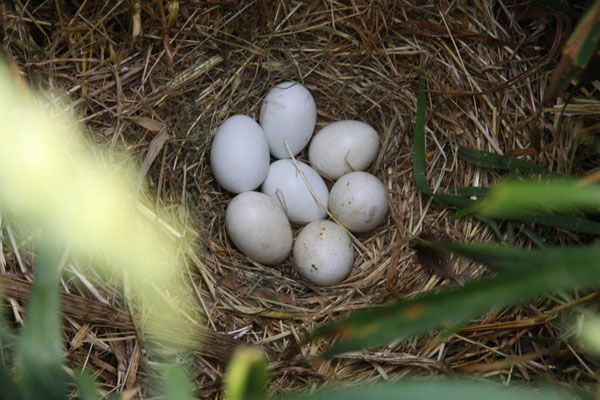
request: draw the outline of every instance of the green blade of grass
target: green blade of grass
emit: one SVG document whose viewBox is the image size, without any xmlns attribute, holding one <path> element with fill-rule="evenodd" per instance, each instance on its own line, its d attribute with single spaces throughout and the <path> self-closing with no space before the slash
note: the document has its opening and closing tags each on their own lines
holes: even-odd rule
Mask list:
<svg viewBox="0 0 600 400">
<path fill-rule="evenodd" d="M 508 399 L 515 400 L 565 400 L 574 398 L 574 394 L 556 386 L 534 387 L 506 387 L 502 385 L 483 382 L 477 382 L 473 380 L 447 379 L 443 380 L 421 380 L 405 381 L 389 384 L 370 385 L 331 390 L 319 391 L 315 393 L 286 397 L 286 400 L 354 400 L 373 399 L 382 400 L 413 399 L 427 400 L 432 399 L 461 400 L 504 400 Z"/>
<path fill-rule="evenodd" d="M 490 189 L 487 187 L 478 187 L 471 186 L 467 187 L 460 187 L 456 189 L 456 192 L 458 196 L 468 197 L 471 196 L 477 196 L 479 197 L 484 196 L 488 194 Z"/>
<path fill-rule="evenodd" d="M 16 383 L 9 369 L 9 365 L 12 365 L 14 358 L 14 348 L 16 341 L 14 334 L 10 331 L 5 319 L 3 310 L 0 310 L 0 387 L 2 390 L 2 399 L 13 400 L 19 399 Z M 0 298 L 2 298 L 1 294 L 0 292 Z"/>
<path fill-rule="evenodd" d="M 583 217 L 564 215 L 558 215 L 554 214 L 530 211 L 516 211 L 513 213 L 508 214 L 504 217 L 500 214 L 495 214 L 496 218 L 508 219 L 514 221 L 535 223 L 535 224 L 548 226 L 560 229 L 564 229 L 573 232 L 600 235 L 600 223 L 595 222 Z"/>
<path fill-rule="evenodd" d="M 492 216 L 499 215 L 505 217 L 512 215 L 517 215 L 524 210 L 550 210 L 562 213 L 571 213 L 578 210 L 584 210 L 597 211 L 600 203 L 600 186 L 594 185 L 583 186 L 571 181 L 543 182 L 521 181 L 507 181 L 499 183 L 489 195 L 477 202 L 476 210 L 484 215 Z"/>
<path fill-rule="evenodd" d="M 14 344 L 14 337 L 7 331 L 4 316 L 0 311 L 0 386 L 2 393 L 2 399 L 11 400 L 19 399 L 17 387 L 8 367 L 12 360 L 12 347 Z"/>
<path fill-rule="evenodd" d="M 578 233 L 583 233 L 600 235 L 600 223 L 595 222 L 581 216 L 573 215 L 561 215 L 544 212 L 526 210 L 515 208 L 508 212 L 499 211 L 484 213 L 479 213 L 474 216 L 491 226 L 495 230 L 499 229 L 497 225 L 491 218 L 486 218 L 486 216 L 495 218 L 528 223 L 532 223 L 567 230 Z M 457 212 L 453 217 L 454 220 L 464 217 L 478 211 L 482 211 L 478 202 L 469 198 L 458 196 L 439 194 L 434 194 L 433 196 L 437 203 L 457 210 Z M 515 203 L 509 202 L 508 207 Z M 485 200 L 481 199 L 482 203 L 485 204 Z M 572 206 L 568 209 L 572 211 Z M 514 196 L 518 196 L 517 192 Z"/>
<path fill-rule="evenodd" d="M 62 324 L 60 313 L 60 299 L 58 291 L 60 254 L 52 243 L 43 243 L 35 267 L 35 276 L 25 314 L 25 324 L 22 328 L 17 343 L 16 361 L 20 377 L 19 388 L 23 398 L 65 399 L 67 397 L 66 382 L 67 377 L 63 367 Z"/>
<path fill-rule="evenodd" d="M 415 183 L 418 190 L 426 194 L 432 194 L 432 191 L 426 179 L 426 159 L 425 150 L 426 146 L 425 141 L 425 113 L 426 107 L 425 84 L 425 74 L 421 73 L 418 89 L 417 100 L 416 118 L 415 122 L 414 131 L 413 156 L 413 166 Z"/>
<path fill-rule="evenodd" d="M 549 171 L 536 164 L 512 157 L 504 156 L 494 153 L 474 149 L 466 147 L 459 147 L 457 154 L 459 158 L 471 164 L 481 168 L 494 169 L 509 171 L 519 174 L 535 174 L 545 176 L 554 176 L 558 177 L 562 175 Z"/>
<path fill-rule="evenodd" d="M 433 199 L 439 204 L 458 210 L 459 213 L 465 210 L 470 210 L 470 208 L 475 202 L 475 200 L 459 196 L 448 195 L 444 194 L 433 194 Z M 493 219 L 475 215 L 477 218 L 487 224 L 495 233 L 499 240 L 502 240 L 502 234 L 497 223 Z"/>
<path fill-rule="evenodd" d="M 573 56 L 573 66 L 581 70 L 585 69 L 588 64 L 595 54 L 600 38 L 600 0 L 595 0 L 588 8 L 578 23 L 575 29 L 563 51 L 563 55 L 569 56 Z"/>
<path fill-rule="evenodd" d="M 569 99 L 573 97 L 581 88 L 586 86 L 596 80 L 600 79 L 600 55 L 595 55 L 589 62 L 585 70 L 582 74 L 577 84 L 569 94 Z M 565 102 L 569 104 L 569 101 Z"/>
<path fill-rule="evenodd" d="M 170 365 L 165 368 L 162 382 L 164 395 L 166 399 L 181 400 L 191 400 L 193 396 L 188 375 L 182 368 L 176 365 Z"/>
<path fill-rule="evenodd" d="M 492 307 L 503 306 L 527 300 L 552 290 L 569 289 L 580 287 L 589 287 L 600 283 L 600 276 L 597 272 L 597 261 L 600 256 L 600 246 L 547 249 L 529 251 L 510 247 L 474 245 L 444 244 L 446 250 L 471 257 L 476 260 L 503 270 L 495 277 L 482 279 L 471 282 L 460 288 L 434 293 L 426 293 L 417 297 L 378 307 L 349 314 L 344 318 L 322 326 L 307 336 L 305 341 L 309 341 L 322 337 L 336 337 L 340 338 L 324 355 L 328 357 L 345 352 L 358 350 L 384 344 L 397 339 L 403 339 L 430 331 L 466 318 L 472 318 L 487 311 Z"/>
<path fill-rule="evenodd" d="M 101 398 L 100 393 L 98 389 L 98 385 L 94 379 L 89 373 L 85 372 L 76 372 L 74 377 L 76 385 L 79 391 L 79 395 L 78 398 L 82 400 L 96 400 Z"/>
<path fill-rule="evenodd" d="M 476 201 L 466 197 L 443 194 L 437 194 L 437 193 L 433 195 L 433 199 L 438 203 L 447 207 L 453 208 L 459 210 L 472 206 Z"/>
<path fill-rule="evenodd" d="M 495 270 L 500 271 L 512 268 L 520 268 L 524 265 L 529 265 L 543 261 L 546 253 L 542 253 L 538 251 L 532 251 L 518 247 L 496 244 L 464 244 L 448 242 L 433 242 L 417 238 L 411 241 L 418 243 L 423 246 L 433 247 L 462 256 L 483 264 Z"/>
<path fill-rule="evenodd" d="M 240 348 L 235 351 L 227 368 L 224 387 L 226 400 L 243 400 L 262 399 L 266 398 L 266 391 L 269 378 L 269 373 L 267 369 L 268 361 L 265 355 L 262 351 L 252 348 Z"/>
</svg>

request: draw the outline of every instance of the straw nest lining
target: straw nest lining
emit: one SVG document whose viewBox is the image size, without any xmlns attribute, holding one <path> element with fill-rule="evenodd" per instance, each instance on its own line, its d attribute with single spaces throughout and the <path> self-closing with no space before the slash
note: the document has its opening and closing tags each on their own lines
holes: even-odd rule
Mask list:
<svg viewBox="0 0 600 400">
<path fill-rule="evenodd" d="M 455 283 L 436 276 L 419 266 L 405 240 L 425 232 L 466 242 L 483 242 L 496 240 L 487 227 L 469 220 L 450 221 L 451 211 L 437 206 L 415 189 L 412 172 L 412 133 L 419 73 L 426 71 L 428 91 L 427 150 L 428 180 L 434 191 L 449 192 L 460 186 L 492 186 L 499 176 L 457 160 L 458 145 L 502 153 L 529 147 L 526 120 L 538 111 L 549 71 L 555 64 L 568 27 L 561 17 L 546 9 L 503 2 L 422 2 L 417 6 L 408 1 L 296 2 L 200 2 L 155 1 L 143 7 L 127 2 L 44 2 L 36 6 L 16 1 L 14 5 L 2 2 L 2 23 L 5 49 L 32 83 L 66 90 L 93 140 L 110 147 L 125 146 L 143 161 L 159 126 L 167 126 L 167 137 L 147 175 L 151 192 L 182 225 L 198 246 L 188 261 L 190 299 L 204 315 L 207 328 L 266 348 L 274 367 L 274 388 L 282 390 L 326 382 L 347 381 L 357 383 L 439 371 L 474 371 L 481 376 L 497 375 L 499 380 L 526 379 L 544 371 L 560 381 L 595 380 L 595 375 L 578 353 L 547 353 L 527 337 L 557 337 L 560 333 L 547 317 L 556 304 L 546 299 L 527 305 L 491 312 L 441 344 L 433 344 L 434 334 L 359 354 L 344 355 L 330 361 L 285 361 L 282 356 L 308 331 L 346 312 Z M 208 153 L 216 127 L 229 115 L 244 114 L 257 118 L 263 96 L 276 83 L 289 79 L 301 81 L 312 93 L 318 106 L 317 129 L 339 119 L 359 119 L 372 125 L 379 133 L 383 148 L 370 171 L 382 179 L 389 191 L 390 213 L 385 224 L 371 232 L 357 236 L 368 252 L 358 249 L 351 277 L 332 288 L 312 287 L 293 270 L 290 258 L 276 267 L 264 267 L 244 257 L 229 243 L 223 224 L 224 209 L 232 197 L 217 186 L 209 170 Z M 67 356 L 73 365 L 85 365 L 97 374 L 105 390 L 141 390 L 148 364 L 132 323 L 102 321 L 103 308 L 93 315 L 66 309 Z M 120 322 L 125 303 L 114 283 L 73 263 L 62 282 L 77 301 L 109 300 Z M 206 349 L 187 360 L 195 374 L 196 390 L 208 397 L 219 393 L 227 340 L 208 335 Z M 536 160 L 545 167 L 562 172 L 576 172 L 589 166 L 568 137 Z M 5 228 L 5 271 L 24 277 L 32 276 L 27 245 Z M 23 295 L 4 279 L 15 321 L 21 318 Z M 480 266 L 460 260 L 457 272 L 467 280 L 484 273 Z M 302 347 L 303 356 L 318 355 L 327 345 L 323 342 Z M 559 113 L 549 112 L 541 116 L 544 124 L 553 126 Z M 507 356 L 517 356 L 516 362 L 506 363 Z M 564 365 L 577 365 L 571 372 Z"/>
</svg>

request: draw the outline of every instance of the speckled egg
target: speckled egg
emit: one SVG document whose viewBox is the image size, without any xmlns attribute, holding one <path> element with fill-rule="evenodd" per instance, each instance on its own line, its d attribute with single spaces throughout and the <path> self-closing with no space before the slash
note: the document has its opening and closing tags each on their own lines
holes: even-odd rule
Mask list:
<svg viewBox="0 0 600 400">
<path fill-rule="evenodd" d="M 302 277 L 319 286 L 329 286 L 338 283 L 347 277 L 352 268 L 354 257 L 354 250 L 349 236 L 341 227 L 332 221 L 324 220 L 319 220 L 312 222 L 302 229 L 296 239 L 293 250 L 294 265 Z"/>
</svg>

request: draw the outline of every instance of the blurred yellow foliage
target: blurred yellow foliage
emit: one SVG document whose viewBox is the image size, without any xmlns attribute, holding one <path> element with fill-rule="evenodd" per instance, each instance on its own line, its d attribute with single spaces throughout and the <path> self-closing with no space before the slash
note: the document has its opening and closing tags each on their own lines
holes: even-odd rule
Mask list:
<svg viewBox="0 0 600 400">
<path fill-rule="evenodd" d="M 136 299 L 141 299 L 157 318 L 149 318 L 147 328 L 166 332 L 156 332 L 159 337 L 172 337 L 173 326 L 164 326 L 165 317 L 180 330 L 187 324 L 177 306 L 184 303 L 178 299 L 184 291 L 178 279 L 178 263 L 181 259 L 181 247 L 186 245 L 181 238 L 166 230 L 165 226 L 176 226 L 171 222 L 155 218 L 137 194 L 137 168 L 132 159 L 123 154 L 113 154 L 109 157 L 90 144 L 67 111 L 66 106 L 59 101 L 49 100 L 52 96 L 33 95 L 18 85 L 10 69 L 0 64 L 0 212 L 28 224 L 42 228 L 45 235 L 79 255 L 93 257 L 93 264 L 112 271 L 124 271 L 137 292 L 133 293 Z"/>
</svg>

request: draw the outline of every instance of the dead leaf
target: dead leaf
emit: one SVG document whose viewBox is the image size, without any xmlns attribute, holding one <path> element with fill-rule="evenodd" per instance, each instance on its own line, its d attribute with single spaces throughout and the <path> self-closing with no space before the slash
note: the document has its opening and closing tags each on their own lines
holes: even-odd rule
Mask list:
<svg viewBox="0 0 600 400">
<path fill-rule="evenodd" d="M 128 117 L 127 119 L 144 128 L 152 132 L 160 132 L 165 126 L 163 122 L 156 120 L 151 119 L 147 117 Z"/>
<path fill-rule="evenodd" d="M 535 125 L 531 125 L 528 134 L 531 145 L 536 151 L 539 154 L 542 150 L 542 146 L 543 132 L 541 128 L 539 126 Z"/>
<path fill-rule="evenodd" d="M 454 258 L 452 254 L 442 250 L 421 244 L 413 244 L 412 247 L 416 252 L 418 262 L 425 268 L 430 270 L 437 275 L 447 279 L 458 281 L 454 272 Z M 419 238 L 425 241 L 444 240 L 448 238 L 443 237 L 436 239 L 430 234 L 424 234 Z"/>
<path fill-rule="evenodd" d="M 144 160 L 141 167 L 138 182 L 137 192 L 139 193 L 141 187 L 144 179 L 152 164 L 160 152 L 167 138 L 167 129 L 163 126 L 162 130 L 159 133 L 151 142 L 148 151 Z"/>
</svg>

